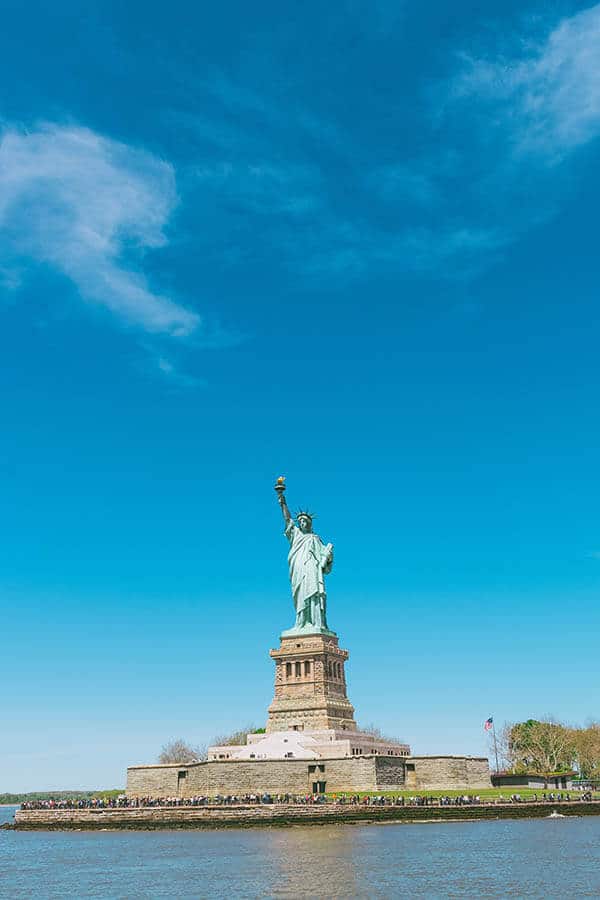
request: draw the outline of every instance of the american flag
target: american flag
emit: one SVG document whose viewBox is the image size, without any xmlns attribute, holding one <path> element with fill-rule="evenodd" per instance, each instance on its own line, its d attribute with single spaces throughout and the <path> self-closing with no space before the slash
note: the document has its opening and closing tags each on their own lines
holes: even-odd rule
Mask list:
<svg viewBox="0 0 600 900">
<path fill-rule="evenodd" d="M 493 717 L 490 716 L 485 722 L 484 725 L 484 729 L 485 731 L 489 731 L 492 729 L 493 725 Z"/>
</svg>

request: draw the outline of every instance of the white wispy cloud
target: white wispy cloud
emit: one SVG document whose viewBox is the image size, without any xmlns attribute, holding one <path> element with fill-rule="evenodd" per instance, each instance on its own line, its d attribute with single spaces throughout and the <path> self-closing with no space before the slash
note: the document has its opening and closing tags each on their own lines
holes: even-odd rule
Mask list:
<svg viewBox="0 0 600 900">
<path fill-rule="evenodd" d="M 185 388 L 204 387 L 207 385 L 205 380 L 181 371 L 170 359 L 163 355 L 159 355 L 156 359 L 156 364 L 159 371 L 163 376 L 167 378 L 170 384 L 175 387 Z"/>
<path fill-rule="evenodd" d="M 257 90 L 250 79 L 233 79 L 214 70 L 202 86 L 202 117 L 184 116 L 184 125 L 196 138 L 199 151 L 194 173 L 197 189 L 212 212 L 205 252 L 234 267 L 250 259 L 284 267 L 305 278 L 341 282 L 370 277 L 375 273 L 419 273 L 453 279 L 470 278 L 496 262 L 507 246 L 555 215 L 563 199 L 563 184 L 558 167 L 572 151 L 600 135 L 600 81 L 597 61 L 600 32 L 600 4 L 551 24 L 530 20 L 528 34 L 502 35 L 513 49 L 507 56 L 491 58 L 484 53 L 459 56 L 459 66 L 439 87 L 424 86 L 423 157 L 403 157 L 402 140 L 395 141 L 396 154 L 341 117 L 325 117 L 317 105 L 289 104 L 295 87 L 263 80 Z M 389 121 L 396 120 L 400 136 L 406 126 L 400 108 L 389 103 Z"/>
<path fill-rule="evenodd" d="M 221 199 L 229 203 L 235 203 L 250 213 L 267 214 L 287 214 L 295 216 L 317 211 L 321 205 L 320 178 L 318 172 L 313 168 L 292 165 L 284 166 L 262 159 L 250 163 L 223 161 L 214 164 L 197 167 L 195 174 L 197 179 L 209 185 L 211 189 L 219 192 Z"/>
<path fill-rule="evenodd" d="M 307 254 L 305 244 L 300 248 L 287 247 L 290 263 L 311 276 L 333 275 L 338 279 L 364 278 L 374 271 L 401 271 L 422 274 L 444 271 L 446 279 L 471 277 L 508 242 L 502 232 L 480 227 L 448 223 L 435 228 L 411 226 L 394 233 L 385 233 L 362 223 L 360 226 L 347 222 L 334 224 L 328 229 L 314 236 Z"/>
<path fill-rule="evenodd" d="M 377 153 L 337 120 L 323 119 L 313 109 L 298 107 L 293 112 L 279 97 L 236 83 L 222 74 L 214 73 L 204 86 L 208 99 L 202 117 L 182 116 L 182 125 L 198 139 L 202 162 L 193 168 L 193 178 L 203 206 L 210 191 L 210 208 L 219 212 L 211 217 L 211 236 L 222 230 L 223 237 L 205 250 L 209 255 L 216 251 L 225 264 L 235 266 L 248 257 L 243 248 L 251 245 L 256 254 L 256 235 L 272 260 L 313 282 L 317 278 L 340 282 L 361 279 L 377 271 L 441 273 L 451 278 L 469 276 L 482 267 L 480 260 L 492 260 L 508 238 L 499 224 L 476 221 L 456 209 L 440 215 L 446 204 L 446 183 L 452 176 L 458 155 L 450 147 L 434 158 L 378 162 Z M 236 235 L 235 243 L 225 239 L 228 232 Z"/>
<path fill-rule="evenodd" d="M 455 83 L 456 96 L 485 97 L 503 104 L 496 122 L 511 129 L 517 149 L 528 152 L 541 152 L 556 162 L 567 152 L 600 136 L 600 79 L 599 75 L 600 19 L 600 3 L 557 23 L 542 40 L 523 42 L 519 52 L 512 57 L 500 59 L 466 58 L 466 67 Z"/>
<path fill-rule="evenodd" d="M 163 246 L 166 242 L 164 230 L 177 201 L 174 173 L 170 165 L 146 152 L 106 138 L 86 128 L 48 124 L 31 131 L 6 128 L 0 138 L 0 227 L 3 261 L 30 259 L 53 266 L 75 284 L 83 300 L 104 306 L 121 319 L 148 332 L 176 336 L 190 335 L 200 324 L 199 315 L 165 295 L 152 289 L 140 268 L 140 258 L 144 251 Z"/>
</svg>

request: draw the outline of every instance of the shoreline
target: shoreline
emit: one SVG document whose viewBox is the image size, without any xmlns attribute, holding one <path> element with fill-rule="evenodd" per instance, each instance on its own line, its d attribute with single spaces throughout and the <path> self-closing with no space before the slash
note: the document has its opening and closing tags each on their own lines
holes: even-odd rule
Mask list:
<svg viewBox="0 0 600 900">
<path fill-rule="evenodd" d="M 254 806 L 153 807 L 129 808 L 38 810 L 16 810 L 14 823 L 6 823 L 3 829 L 52 831 L 57 830 L 149 830 L 246 828 L 261 827 L 287 827 L 295 825 L 360 824 L 402 824 L 479 821 L 503 819 L 548 818 L 555 811 L 565 818 L 600 815 L 600 802 L 563 801 L 514 804 L 485 804 L 469 806 L 365 806 L 333 805 L 311 806 L 290 804 Z"/>
</svg>

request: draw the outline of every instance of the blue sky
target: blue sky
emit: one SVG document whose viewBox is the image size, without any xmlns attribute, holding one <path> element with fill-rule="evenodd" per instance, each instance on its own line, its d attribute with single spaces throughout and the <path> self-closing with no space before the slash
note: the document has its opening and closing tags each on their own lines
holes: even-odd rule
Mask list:
<svg viewBox="0 0 600 900">
<path fill-rule="evenodd" d="M 329 584 L 330 622 L 350 651 L 349 690 L 360 723 L 373 722 L 411 742 L 416 752 L 486 753 L 482 722 L 550 714 L 575 722 L 598 716 L 597 636 L 600 625 L 598 236 L 600 103 L 600 5 L 507 3 L 495 12 L 478 4 L 340 2 L 323 15 L 323 5 L 132 3 L 4 4 L 0 52 L 0 333 L 3 426 L 0 453 L 4 522 L 0 544 L 1 694 L 0 790 L 117 786 L 130 762 L 151 762 L 169 737 L 199 742 L 248 722 L 263 723 L 273 689 L 269 649 L 293 619 L 280 517 L 272 484 L 285 473 L 290 504 L 315 508 L 317 531 L 337 549 Z"/>
</svg>

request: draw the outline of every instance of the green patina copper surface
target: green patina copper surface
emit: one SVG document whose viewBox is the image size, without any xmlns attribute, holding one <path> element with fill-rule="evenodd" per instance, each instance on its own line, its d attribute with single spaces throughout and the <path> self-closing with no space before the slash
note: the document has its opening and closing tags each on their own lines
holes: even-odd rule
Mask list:
<svg viewBox="0 0 600 900">
<path fill-rule="evenodd" d="M 331 543 L 325 544 L 318 535 L 313 532 L 311 514 L 307 512 L 299 512 L 295 522 L 290 513 L 285 498 L 285 488 L 284 479 L 280 478 L 275 486 L 285 521 L 285 534 L 289 542 L 288 564 L 296 617 L 294 626 L 282 633 L 282 637 L 313 634 L 336 635 L 327 626 L 327 599 L 325 587 L 325 576 L 331 572 L 333 561 L 333 547 Z"/>
</svg>

